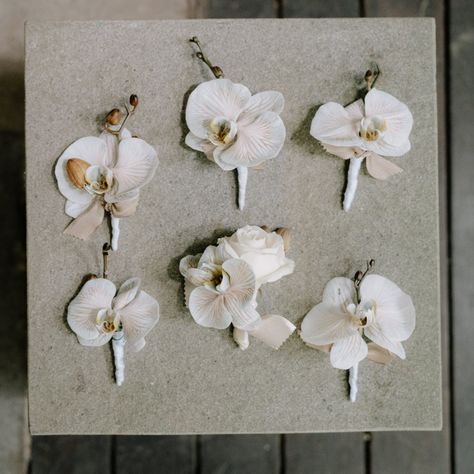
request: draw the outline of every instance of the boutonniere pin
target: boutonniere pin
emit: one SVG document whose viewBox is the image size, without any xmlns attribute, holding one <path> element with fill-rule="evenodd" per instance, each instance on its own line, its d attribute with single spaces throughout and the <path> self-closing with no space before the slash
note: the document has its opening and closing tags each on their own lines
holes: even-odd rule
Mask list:
<svg viewBox="0 0 474 474">
<path fill-rule="evenodd" d="M 158 162 L 156 150 L 142 139 L 134 137 L 124 126 L 138 105 L 138 96 L 131 95 L 125 114 L 118 108 L 113 109 L 106 117 L 102 132 L 99 137 L 84 137 L 77 140 L 67 148 L 58 160 L 55 169 L 55 174 L 60 191 L 66 199 L 65 213 L 74 219 L 63 232 L 86 240 L 102 222 L 106 212 L 110 214 L 112 231 L 111 246 L 113 251 L 118 248 L 119 230 L 119 219 L 133 215 L 138 205 L 140 189 L 153 178 Z"/>
<path fill-rule="evenodd" d="M 126 281 L 117 289 L 114 283 L 107 278 L 109 244 L 105 244 L 103 248 L 103 256 L 104 268 L 102 277 L 92 276 L 81 288 L 78 294 L 70 303 L 67 310 L 67 320 L 70 327 L 77 336 L 79 343 L 85 346 L 102 346 L 111 341 L 114 356 L 115 374 L 116 385 L 121 386 L 125 377 L 124 348 L 126 344 L 136 353 L 145 347 L 145 337 L 157 323 L 159 319 L 159 304 L 153 297 L 140 289 L 140 280 L 136 278 L 131 278 Z"/>
<path fill-rule="evenodd" d="M 329 352 L 332 366 L 339 369 L 349 370 L 350 400 L 355 402 L 357 394 L 358 364 L 366 358 L 379 363 L 388 363 L 395 355 L 402 359 L 406 357 L 402 342 L 410 337 L 415 327 L 415 310 L 411 298 L 394 283 L 381 275 L 369 274 L 375 263 L 372 259 L 367 265 L 365 272 L 358 271 L 353 280 L 342 277 L 333 278 L 324 289 L 322 302 L 314 307 L 304 318 L 301 328 L 301 337 L 306 344 L 314 348 Z"/>
<path fill-rule="evenodd" d="M 214 75 L 215 79 L 204 82 L 197 86 L 190 95 L 186 107 L 186 123 L 190 131 L 187 135 L 185 141 L 190 148 L 205 153 L 208 159 L 214 162 L 223 170 L 237 170 L 239 187 L 238 206 L 240 210 L 244 209 L 248 169 L 258 167 L 266 161 L 276 157 L 282 148 L 286 133 L 285 127 L 279 115 L 284 108 L 284 99 L 281 93 L 273 91 L 260 92 L 253 95 L 247 87 L 224 78 L 221 68 L 213 65 L 204 54 L 197 38 L 193 37 L 190 41 L 198 47 L 197 57 L 206 64 Z"/>
<path fill-rule="evenodd" d="M 286 257 L 289 240 L 289 229 L 282 228 L 272 232 L 267 229 L 256 226 L 244 226 L 231 236 L 218 239 L 217 246 L 209 245 L 202 254 L 185 256 L 180 263 L 180 271 L 185 280 L 185 294 L 186 304 L 196 324 L 209 328 L 224 329 L 232 324 L 234 340 L 243 351 L 249 347 L 249 334 L 277 350 L 296 328 L 290 321 L 279 315 L 270 314 L 261 316 L 257 310 L 257 294 L 262 285 L 272 282 L 292 273 L 294 269 L 294 262 Z"/>
<path fill-rule="evenodd" d="M 374 178 L 383 180 L 402 171 L 402 169 L 382 156 L 393 157 L 400 157 L 409 151 L 411 147 L 409 137 L 413 123 L 413 117 L 407 106 L 391 95 L 373 87 L 380 73 L 378 69 L 367 71 L 365 78 L 365 97 L 356 101 L 345 107 L 335 102 L 326 103 L 319 108 L 311 124 L 311 135 L 320 141 L 325 150 L 329 153 L 350 161 L 349 166 L 347 184 L 344 196 L 343 207 L 345 211 L 349 211 L 356 192 L 361 164 L 365 160 L 368 173 Z"/>
</svg>

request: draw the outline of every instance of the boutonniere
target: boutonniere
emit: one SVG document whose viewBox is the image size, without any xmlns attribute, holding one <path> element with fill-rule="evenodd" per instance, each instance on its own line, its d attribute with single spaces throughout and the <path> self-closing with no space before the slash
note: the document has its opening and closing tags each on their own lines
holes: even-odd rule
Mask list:
<svg viewBox="0 0 474 474">
<path fill-rule="evenodd" d="M 374 71 L 368 70 L 365 76 L 366 85 L 364 98 L 356 101 L 345 107 L 335 102 L 326 103 L 319 108 L 311 124 L 311 135 L 320 141 L 325 150 L 329 153 L 350 161 L 349 165 L 347 185 L 344 196 L 343 207 L 345 211 L 349 211 L 356 191 L 361 164 L 365 160 L 368 173 L 374 178 L 383 180 L 402 171 L 402 169 L 382 156 L 393 157 L 398 157 L 407 153 L 411 148 L 409 137 L 413 124 L 412 114 L 406 105 L 388 93 L 377 89 L 373 87 L 380 73 L 377 67 Z"/>
<path fill-rule="evenodd" d="M 272 232 L 267 229 L 256 226 L 244 226 L 231 236 L 219 239 L 216 246 L 208 246 L 202 254 L 185 256 L 180 263 L 180 271 L 185 280 L 185 294 L 186 304 L 196 324 L 209 328 L 224 329 L 233 324 L 233 338 L 242 350 L 248 349 L 250 335 L 262 341 L 277 350 L 281 345 L 296 329 L 294 325 L 284 317 L 277 315 L 260 315 L 257 309 L 257 294 L 262 285 L 272 282 L 292 273 L 294 269 L 294 262 L 285 256 L 289 238 L 289 230 L 282 228 Z"/>
<path fill-rule="evenodd" d="M 366 358 L 379 363 L 388 363 L 395 355 L 402 359 L 406 357 L 402 342 L 407 340 L 414 331 L 416 318 L 415 311 L 411 298 L 394 283 L 381 275 L 369 274 L 375 263 L 372 259 L 368 264 L 365 272 L 358 271 L 353 280 L 342 277 L 332 279 L 325 287 L 322 302 L 314 307 L 304 318 L 301 328 L 301 336 L 306 345 L 328 352 L 332 366 L 339 369 L 349 370 L 350 400 L 355 402 L 357 394 L 358 364 Z"/>
<path fill-rule="evenodd" d="M 140 189 L 153 178 L 158 162 L 156 150 L 142 139 L 134 137 L 124 126 L 130 116 L 134 113 L 138 103 L 137 95 L 131 95 L 129 108 L 127 105 L 125 115 L 116 107 L 106 117 L 103 131 L 99 137 L 84 137 L 77 140 L 67 148 L 58 160 L 55 169 L 55 173 L 59 189 L 66 199 L 65 213 L 74 219 L 65 230 L 65 233 L 86 240 L 102 222 L 106 212 L 110 214 L 112 231 L 111 245 L 113 250 L 118 249 L 119 229 L 119 220 L 134 213 L 138 205 Z"/>
<path fill-rule="evenodd" d="M 93 276 L 83 285 L 75 298 L 69 303 L 67 311 L 67 320 L 70 327 L 77 336 L 79 343 L 84 346 L 102 346 L 111 341 L 114 355 L 115 377 L 117 385 L 122 385 L 125 376 L 124 349 L 126 344 L 136 353 L 145 347 L 145 337 L 157 323 L 159 319 L 159 304 L 153 297 L 140 289 L 140 280 L 136 278 L 131 278 L 126 281 L 117 289 L 114 283 L 107 278 L 107 261 L 109 245 L 105 244 L 103 249 L 104 269 L 102 277 Z"/>
<path fill-rule="evenodd" d="M 281 93 L 273 91 L 260 92 L 253 95 L 247 87 L 223 78 L 223 73 L 220 67 L 214 66 L 204 54 L 197 38 L 193 37 L 190 41 L 197 45 L 200 51 L 196 54 L 211 70 L 216 79 L 200 83 L 190 95 L 186 107 L 186 123 L 190 131 L 187 135 L 185 141 L 190 148 L 205 153 L 208 159 L 214 162 L 223 170 L 237 170 L 239 187 L 238 200 L 239 210 L 245 207 L 245 197 L 248 174 L 248 169 L 258 167 L 266 161 L 276 157 L 282 148 L 286 133 L 285 127 L 279 115 L 284 108 L 284 99 Z"/>
</svg>

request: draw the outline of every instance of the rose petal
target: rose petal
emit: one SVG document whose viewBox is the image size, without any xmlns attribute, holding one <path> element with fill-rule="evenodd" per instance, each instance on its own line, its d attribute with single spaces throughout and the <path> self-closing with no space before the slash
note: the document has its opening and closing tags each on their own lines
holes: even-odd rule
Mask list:
<svg viewBox="0 0 474 474">
<path fill-rule="evenodd" d="M 227 79 L 222 78 L 204 82 L 197 86 L 190 95 L 186 107 L 186 122 L 189 129 L 196 137 L 207 140 L 209 131 L 209 123 L 216 117 L 223 116 L 232 121 L 236 120 L 242 109 L 250 98 L 251 94 L 248 88 L 240 84 L 235 84 Z"/>
<path fill-rule="evenodd" d="M 159 320 L 159 304 L 154 298 L 144 291 L 140 291 L 136 297 L 125 306 L 120 309 L 120 317 L 127 343 L 131 346 L 132 350 L 139 351 L 143 346 L 142 339 L 149 333 Z M 130 280 L 125 284 L 129 285 Z"/>
<path fill-rule="evenodd" d="M 201 286 L 194 289 L 190 294 L 188 306 L 191 314 L 197 324 L 206 327 L 210 327 L 218 329 L 224 329 L 228 327 L 232 321 L 232 318 L 224 303 L 224 296 L 215 290 L 208 287 Z"/>
<path fill-rule="evenodd" d="M 344 338 L 339 340 L 334 343 L 330 351 L 330 360 L 333 367 L 345 370 L 349 369 L 366 357 L 368 352 L 368 348 L 366 343 L 358 332 L 357 332 L 350 337 Z"/>
<path fill-rule="evenodd" d="M 101 166 L 105 163 L 107 152 L 107 147 L 104 141 L 96 137 L 83 137 L 71 144 L 63 153 L 58 160 L 55 167 L 55 174 L 60 192 L 68 199 L 74 202 L 83 204 L 90 203 L 93 198 L 86 190 L 77 188 L 70 180 L 66 168 L 68 159 L 77 158 L 83 160 L 93 165 Z"/>
<path fill-rule="evenodd" d="M 321 106 L 316 113 L 311 124 L 310 134 L 321 142 L 329 145 L 350 147 L 351 146 L 360 146 L 362 142 L 358 135 L 358 122 L 354 120 L 346 109 L 342 105 L 332 102 L 330 102 Z"/>
<path fill-rule="evenodd" d="M 384 277 L 377 275 L 369 275 L 363 279 L 360 290 L 362 304 L 372 301 L 376 304 L 376 321 L 384 335 L 388 338 L 395 341 L 404 341 L 411 335 L 415 327 L 416 319 L 415 310 L 411 298 L 400 289 L 396 284 Z"/>
<path fill-rule="evenodd" d="M 353 324 L 351 315 L 333 304 L 325 302 L 322 302 L 314 307 L 305 317 L 301 326 L 301 338 L 307 343 L 314 345 L 324 345 L 333 343 L 337 340 L 350 337 L 357 331 Z"/>
<path fill-rule="evenodd" d="M 280 117 L 273 112 L 265 112 L 259 116 L 252 122 L 248 124 L 242 124 L 239 128 L 235 142 L 231 145 L 225 148 L 217 148 L 214 152 L 213 156 L 216 163 L 224 169 L 234 168 L 238 166 L 252 167 L 260 164 L 265 161 L 276 157 L 279 153 L 283 146 L 286 134 L 285 127 Z"/>
<path fill-rule="evenodd" d="M 111 308 L 112 300 L 116 292 L 116 287 L 112 282 L 106 279 L 101 278 L 89 280 L 85 283 L 75 298 L 69 303 L 67 314 L 67 320 L 69 325 L 74 332 L 83 339 L 90 340 L 97 338 L 100 334 L 96 326 L 96 321 L 97 315 L 100 309 Z"/>
<path fill-rule="evenodd" d="M 138 189 L 148 183 L 153 177 L 158 164 L 158 159 L 155 149 L 143 140 L 136 138 L 129 138 L 121 141 L 119 145 L 117 165 L 113 170 L 115 181 L 115 186 L 114 188 L 115 194 L 120 195 Z"/>
</svg>

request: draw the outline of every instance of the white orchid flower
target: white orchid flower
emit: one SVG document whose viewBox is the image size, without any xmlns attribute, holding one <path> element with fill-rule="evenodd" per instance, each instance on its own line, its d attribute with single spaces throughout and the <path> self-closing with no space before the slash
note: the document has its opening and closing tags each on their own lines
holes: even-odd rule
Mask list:
<svg viewBox="0 0 474 474">
<path fill-rule="evenodd" d="M 356 191 L 358 175 L 362 161 L 366 158 L 367 170 L 372 176 L 378 179 L 385 179 L 403 170 L 381 156 L 396 157 L 401 156 L 408 152 L 411 147 L 409 137 L 413 124 L 413 117 L 407 106 L 388 93 L 372 88 L 366 95 L 364 100 L 360 99 L 345 107 L 339 104 L 332 102 L 322 105 L 318 110 L 312 122 L 310 131 L 311 135 L 320 141 L 325 149 L 330 153 L 345 159 L 350 159 L 348 182 L 344 200 L 344 210 L 349 211 Z"/>
<path fill-rule="evenodd" d="M 128 129 L 123 129 L 118 137 L 106 130 L 98 137 L 86 137 L 78 139 L 66 149 L 58 160 L 55 169 L 55 174 L 60 191 L 66 199 L 65 213 L 75 219 L 64 232 L 86 240 L 102 222 L 105 212 L 110 212 L 112 223 L 112 247 L 115 251 L 118 247 L 119 219 L 133 214 L 137 208 L 140 188 L 149 182 L 153 177 L 158 164 L 158 159 L 155 149 L 142 139 L 132 137 Z"/>
<path fill-rule="evenodd" d="M 301 328 L 301 337 L 309 345 L 318 348 L 325 345 L 330 354 L 330 360 L 333 367 L 346 370 L 351 368 L 351 400 L 354 401 L 356 396 L 357 370 L 359 362 L 368 356 L 378 362 L 387 362 L 391 353 L 405 360 L 405 351 L 401 343 L 410 337 L 415 327 L 415 310 L 411 298 L 394 283 L 380 275 L 368 275 L 362 281 L 359 292 L 359 300 L 354 282 L 347 278 L 338 277 L 331 280 L 325 287 L 322 302 L 313 308 L 303 320 Z M 376 344 L 367 344 L 366 339 Z"/>
<path fill-rule="evenodd" d="M 124 377 L 123 347 L 127 342 L 133 351 L 140 351 L 145 346 L 145 337 L 157 323 L 159 319 L 159 306 L 157 301 L 147 293 L 139 289 L 140 283 L 139 278 L 132 278 L 123 283 L 117 293 L 117 288 L 110 280 L 103 278 L 96 278 L 86 282 L 77 295 L 69 304 L 67 312 L 67 320 L 70 327 L 76 334 L 80 343 L 85 346 L 101 346 L 112 340 L 114 353 L 117 385 L 122 385 Z"/>
<path fill-rule="evenodd" d="M 291 272 L 281 271 L 280 276 L 276 275 L 281 259 L 280 253 L 273 252 L 269 257 L 279 261 L 269 262 L 264 258 L 260 258 L 257 251 L 252 259 L 247 251 L 245 259 L 238 257 L 235 250 L 220 242 L 218 246 L 208 246 L 203 254 L 185 256 L 180 263 L 180 271 L 185 279 L 185 300 L 193 318 L 199 325 L 219 329 L 225 329 L 232 323 L 234 340 L 243 351 L 249 347 L 249 334 L 277 350 L 296 328 L 290 321 L 279 315 L 260 315 L 257 311 L 257 290 L 262 283 L 258 283 L 256 268 L 263 266 L 263 270 L 269 270 L 273 278 L 266 281 L 274 281 Z M 283 255 L 283 263 L 287 264 Z"/>
<path fill-rule="evenodd" d="M 246 86 L 234 83 L 227 79 L 221 78 L 202 83 L 190 94 L 186 108 L 186 122 L 190 131 L 186 137 L 186 143 L 189 147 L 202 152 L 224 170 L 232 170 L 237 169 L 239 178 L 239 208 L 243 209 L 245 202 L 245 190 L 248 168 L 256 167 L 278 155 L 282 148 L 286 134 L 285 126 L 279 115 L 284 108 L 284 100 L 281 92 L 267 91 L 252 95 Z"/>
</svg>

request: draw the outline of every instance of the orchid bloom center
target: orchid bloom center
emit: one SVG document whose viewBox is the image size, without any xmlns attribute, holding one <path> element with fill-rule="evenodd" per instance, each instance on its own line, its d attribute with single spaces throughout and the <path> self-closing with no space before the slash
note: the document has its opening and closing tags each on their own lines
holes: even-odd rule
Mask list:
<svg viewBox="0 0 474 474">
<path fill-rule="evenodd" d="M 97 314 L 96 321 L 96 325 L 99 330 L 104 333 L 114 333 L 120 330 L 121 326 L 120 320 L 120 316 L 118 312 L 110 308 L 105 308 L 100 310 Z"/>
<path fill-rule="evenodd" d="M 211 263 L 204 263 L 201 268 L 202 270 L 206 271 L 208 275 L 208 280 L 203 284 L 206 286 L 217 287 L 221 283 L 223 276 L 222 265 Z"/>
<path fill-rule="evenodd" d="M 347 305 L 346 310 L 350 313 L 352 317 L 352 321 L 357 328 L 362 328 L 370 326 L 374 322 L 376 314 L 376 307 L 375 302 L 371 301 L 367 301 L 369 302 L 364 302 L 356 306 L 353 302 Z"/>
<path fill-rule="evenodd" d="M 371 117 L 363 117 L 360 123 L 359 136 L 363 139 L 367 141 L 375 141 L 379 139 L 383 134 L 383 132 L 387 129 L 387 125 L 385 119 L 377 116 Z"/>
<path fill-rule="evenodd" d="M 223 146 L 227 145 L 232 142 L 236 135 L 238 127 L 236 122 L 229 120 L 224 117 L 216 117 L 210 122 L 209 127 L 209 133 L 208 138 L 211 143 L 216 146 Z"/>
<path fill-rule="evenodd" d="M 110 190 L 113 184 L 113 174 L 112 170 L 106 167 L 102 166 L 90 166 L 86 171 L 84 176 L 86 184 L 85 189 L 91 194 L 101 195 L 105 193 Z"/>
</svg>

